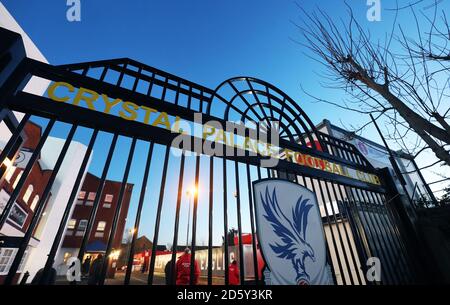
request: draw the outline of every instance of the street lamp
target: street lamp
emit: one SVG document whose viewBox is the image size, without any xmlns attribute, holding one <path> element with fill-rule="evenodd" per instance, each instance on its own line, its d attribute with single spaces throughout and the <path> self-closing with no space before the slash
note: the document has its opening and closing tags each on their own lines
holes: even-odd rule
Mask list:
<svg viewBox="0 0 450 305">
<path fill-rule="evenodd" d="M 188 245 L 190 228 L 190 223 L 191 205 L 191 201 L 194 196 L 194 199 L 198 191 L 196 186 L 192 186 L 192 187 L 187 189 L 186 194 L 189 198 L 189 203 L 188 216 L 187 227 L 186 244 L 186 248 Z"/>
</svg>

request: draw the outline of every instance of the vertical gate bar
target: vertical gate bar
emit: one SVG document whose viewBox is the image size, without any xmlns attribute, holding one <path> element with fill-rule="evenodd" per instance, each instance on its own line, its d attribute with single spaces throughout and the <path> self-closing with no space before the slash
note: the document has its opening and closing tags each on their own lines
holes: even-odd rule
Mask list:
<svg viewBox="0 0 450 305">
<path fill-rule="evenodd" d="M 129 284 L 131 275 L 134 256 L 134 249 L 139 229 L 142 210 L 145 199 L 146 190 L 147 188 L 147 184 L 153 152 L 154 142 L 151 142 L 150 144 L 145 167 L 144 174 L 142 182 L 141 189 L 137 211 L 135 221 L 133 234 L 129 252 L 126 273 L 124 282 L 125 286 Z"/>
<path fill-rule="evenodd" d="M 334 183 L 330 181 L 331 187 L 333 191 L 334 197 L 336 198 L 337 208 L 339 213 L 339 217 L 344 227 L 344 231 L 345 235 L 348 245 L 352 260 L 354 264 L 356 271 L 358 283 L 363 284 L 364 282 L 361 278 L 360 271 L 362 266 L 358 266 L 358 261 L 356 259 L 356 257 L 354 252 L 355 250 L 351 243 L 350 236 L 353 235 L 349 233 L 348 230 L 343 214 L 340 208 L 339 207 L 339 198 L 337 193 L 334 187 Z M 346 212 L 347 221 L 351 227 L 351 221 L 348 217 Z M 344 205 L 344 201 L 342 197 L 341 200 L 343 205 Z M 357 256 L 359 254 L 357 253 L 356 253 Z M 355 241 L 355 245 L 356 247 L 356 243 Z"/>
<path fill-rule="evenodd" d="M 203 90 L 200 91 L 200 93 L 199 110 L 200 114 L 203 110 L 203 101 L 204 97 L 203 94 Z"/>
<path fill-rule="evenodd" d="M 36 161 L 40 154 L 41 150 L 47 139 L 52 128 L 55 123 L 55 119 L 51 119 L 47 125 L 46 129 L 44 131 L 38 144 L 34 150 L 25 168 L 19 181 L 13 191 L 7 203 L 4 208 L 3 212 L 0 219 L 0 229 L 2 228 L 6 221 L 16 200 L 32 169 Z"/>
<path fill-rule="evenodd" d="M 164 163 L 162 173 L 162 177 L 158 202 L 156 220 L 155 219 L 154 235 L 150 263 L 149 269 L 148 282 L 149 286 L 153 284 L 154 274 L 154 269 L 156 258 L 156 253 L 158 241 L 159 233 L 160 222 L 163 202 L 164 198 L 165 187 L 167 175 L 168 161 L 169 163 L 170 146 L 167 145 L 164 159 Z"/>
<path fill-rule="evenodd" d="M 344 189 L 346 195 L 349 200 L 349 204 L 350 208 L 354 210 L 353 212 L 356 217 L 358 217 L 359 223 L 360 223 L 359 227 L 360 240 L 363 241 L 362 238 L 363 234 L 368 248 L 366 252 L 369 251 L 366 255 L 366 262 L 368 258 L 374 255 L 380 256 L 375 244 L 375 240 L 372 236 L 372 232 L 367 222 L 364 211 L 359 212 L 357 202 L 350 187 L 346 186 Z M 367 280 L 367 283 L 370 285 L 375 284 Z M 366 225 L 361 221 L 363 217 Z M 362 213 L 362 218 L 361 216 Z"/>
<path fill-rule="evenodd" d="M 294 182 L 297 184 L 299 184 L 298 178 L 296 173 L 295 172 L 291 172 L 294 177 Z"/>
<path fill-rule="evenodd" d="M 304 175 L 300 176 L 302 177 L 303 183 L 306 188 L 307 186 L 306 180 Z"/>
<path fill-rule="evenodd" d="M 370 202 L 370 197 L 374 203 L 380 214 L 379 221 L 380 228 L 382 228 L 392 249 L 394 262 L 394 267 L 397 267 L 398 272 L 399 270 L 398 276 L 403 279 L 404 282 L 399 284 L 406 284 L 409 282 L 408 275 L 409 267 L 408 269 L 408 264 L 406 261 L 406 257 L 407 253 L 403 251 L 401 244 L 397 242 L 396 237 L 397 237 L 395 232 L 392 228 L 390 220 L 386 218 L 388 211 L 388 207 L 384 205 L 379 203 L 376 196 L 372 192 L 364 191 Z"/>
<path fill-rule="evenodd" d="M 102 71 L 102 73 L 99 80 L 102 81 L 103 81 L 106 76 L 106 74 L 108 71 L 108 67 L 104 67 Z"/>
<path fill-rule="evenodd" d="M 21 241 L 17 252 L 11 265 L 7 275 L 4 282 L 5 285 L 11 285 L 13 281 L 24 255 L 30 241 L 38 224 L 47 202 L 49 198 L 50 192 L 53 186 L 54 182 L 63 162 L 77 128 L 77 125 L 72 125 L 68 135 L 63 146 L 44 190 L 41 197 L 38 202 L 36 209 L 33 215 L 30 223 L 24 236 Z"/>
<path fill-rule="evenodd" d="M 147 96 L 151 96 L 151 92 L 153 87 L 155 77 L 155 73 L 153 71 L 152 74 L 151 78 L 149 82 L 149 86 L 147 92 Z"/>
<path fill-rule="evenodd" d="M 356 163 L 351 154 L 347 149 L 347 147 L 341 143 L 339 144 L 341 145 L 343 152 L 344 150 L 344 153 L 346 157 L 345 159 L 349 161 L 351 161 L 355 163 Z"/>
<path fill-rule="evenodd" d="M 50 272 L 52 266 L 65 230 L 67 221 L 70 216 L 74 202 L 78 195 L 78 191 L 86 170 L 87 165 L 91 156 L 92 150 L 96 140 L 98 133 L 98 129 L 95 129 L 93 132 L 90 140 L 88 146 L 73 187 L 72 186 L 72 191 L 68 201 L 56 235 L 55 237 L 44 268 L 41 279 L 41 284 L 49 278 Z"/>
<path fill-rule="evenodd" d="M 179 80 L 177 83 L 177 87 L 175 99 L 175 105 L 179 105 L 179 99 L 180 89 L 181 83 Z"/>
<path fill-rule="evenodd" d="M 164 85 L 162 93 L 162 98 L 161 96 L 162 101 L 165 101 L 166 94 L 167 90 L 168 82 L 168 77 L 165 77 Z"/>
<path fill-rule="evenodd" d="M 387 259 L 386 252 L 385 254 L 384 248 L 377 233 L 374 229 L 374 227 L 372 223 L 370 215 L 366 215 L 367 213 L 368 212 L 364 210 L 365 204 L 361 199 L 357 190 L 358 189 L 351 188 L 350 187 L 352 194 L 354 190 L 354 193 L 360 204 L 361 211 L 369 232 L 371 232 L 372 239 L 371 237 L 371 239 L 375 246 L 375 250 L 376 248 L 377 250 L 375 253 L 379 256 L 380 262 L 382 258 L 383 260 L 383 264 L 386 264 L 386 266 L 390 265 Z M 389 267 L 384 270 L 388 270 L 387 275 L 388 275 L 387 279 L 390 283 L 394 283 L 393 277 L 391 271 L 391 267 L 390 269 Z M 378 248 L 377 246 L 376 244 L 378 244 Z"/>
<path fill-rule="evenodd" d="M 138 70 L 138 72 L 137 72 L 139 76 L 135 78 L 135 79 L 132 89 L 133 92 L 136 92 L 137 87 L 141 76 L 142 76 L 142 67 L 139 67 Z"/>
<path fill-rule="evenodd" d="M 401 238 L 401 234 L 398 228 L 395 224 L 395 218 L 393 214 L 391 209 L 387 206 L 387 201 L 385 196 L 381 194 L 377 193 L 376 196 L 379 200 L 380 204 L 382 204 L 385 208 L 386 206 L 386 215 L 388 219 L 388 223 L 390 223 L 393 230 L 395 234 L 394 235 L 397 240 L 398 243 L 403 249 L 405 256 L 412 265 L 415 265 L 411 262 L 409 254 L 408 256 L 408 251 L 406 246 Z"/>
<path fill-rule="evenodd" d="M 397 279 L 397 284 L 401 283 L 400 275 L 396 272 L 397 270 L 396 265 L 395 256 L 387 235 L 383 232 L 382 227 L 379 222 L 376 216 L 377 211 L 373 212 L 374 208 L 364 190 L 359 190 L 367 209 L 370 213 L 372 221 L 372 225 L 374 226 L 375 230 L 380 237 L 383 242 L 385 251 L 386 251 L 387 257 L 392 269 L 393 278 Z"/>
<path fill-rule="evenodd" d="M 101 178 L 98 185 L 96 194 L 91 212 L 89 217 L 87 226 L 85 230 L 78 254 L 78 259 L 82 262 L 90 236 L 91 232 L 96 216 L 100 199 L 102 195 L 105 182 L 115 148 L 118 137 L 117 132 L 113 137 L 112 141 L 103 170 Z"/>
<path fill-rule="evenodd" d="M 122 69 L 121 67 L 121 71 L 116 85 L 119 87 L 121 86 L 125 72 L 125 70 L 127 67 L 128 63 L 124 63 Z"/>
<path fill-rule="evenodd" d="M 29 120 L 31 116 L 31 115 L 27 113 L 22 119 L 19 124 L 16 128 L 8 142 L 2 151 L 0 155 L 0 164 L 3 164 L 5 160 L 10 153 L 18 139 L 19 139 L 20 135 L 24 129 L 24 128 L 26 124 Z"/>
<path fill-rule="evenodd" d="M 196 196 L 194 196 L 194 201 L 192 225 L 192 230 L 191 255 L 190 278 L 190 284 L 192 285 L 196 283 L 194 283 L 195 269 L 195 258 L 196 236 L 197 220 L 198 198 L 198 190 Z M 196 157 L 195 181 L 195 188 L 198 189 L 200 170 L 200 155 L 199 153 Z"/>
<path fill-rule="evenodd" d="M 177 196 L 176 209 L 174 229 L 174 234 L 173 238 L 171 258 L 171 263 L 170 261 L 171 267 L 172 279 L 170 283 L 172 285 L 176 285 L 176 274 L 177 276 L 176 267 L 176 256 L 178 245 L 179 220 L 180 216 L 180 207 L 183 194 L 183 184 L 185 165 L 185 153 L 186 152 L 182 151 L 180 166 L 178 185 L 178 191 Z"/>
<path fill-rule="evenodd" d="M 402 249 L 396 242 L 394 238 L 395 232 L 391 229 L 389 221 L 385 219 L 385 215 L 387 207 L 379 203 L 377 199 L 372 192 L 366 192 L 366 195 L 370 198 L 372 198 L 372 200 L 379 211 L 380 215 L 379 220 L 380 218 L 380 226 L 384 231 L 391 246 L 393 253 L 394 251 L 394 256 L 397 252 L 400 257 L 394 257 L 394 260 L 396 262 L 400 260 L 401 269 L 404 271 L 399 274 L 405 281 L 406 284 L 408 281 L 407 277 L 405 277 L 408 272 L 408 269 Z"/>
<path fill-rule="evenodd" d="M 344 268 L 342 264 L 342 259 L 339 254 L 336 237 L 335 230 L 333 230 L 333 225 L 331 221 L 331 219 L 329 215 L 327 206 L 326 201 L 322 187 L 321 180 L 317 178 L 314 178 L 317 182 L 318 186 L 321 196 L 324 209 L 326 215 L 326 219 L 329 226 L 332 237 L 332 241 L 336 256 L 336 260 L 338 261 L 338 264 L 343 284 L 347 286 L 347 280 L 345 279 Z M 339 230 L 338 232 L 338 236 L 340 241 L 341 246 L 342 245 L 342 241 L 340 238 Z M 314 189 L 314 179 L 312 182 L 313 187 Z M 346 260 L 346 256 L 344 250 L 344 257 Z M 337 227 L 337 222 L 336 225 Z"/>
<path fill-rule="evenodd" d="M 223 186 L 224 190 L 223 197 L 224 222 L 224 254 L 225 264 L 224 268 L 225 274 L 224 284 L 227 285 L 229 284 L 229 268 L 228 270 L 229 262 L 228 240 L 228 224 L 227 191 L 227 169 L 226 158 L 223 158 Z"/>
<path fill-rule="evenodd" d="M 403 263 L 404 263 L 403 259 L 403 255 L 393 239 L 392 234 L 393 233 L 390 229 L 387 223 L 383 220 L 386 207 L 378 205 L 377 201 L 373 195 L 370 192 L 364 191 L 364 193 L 368 199 L 369 203 L 372 198 L 374 207 L 377 211 L 377 215 L 379 216 L 377 221 L 381 232 L 385 235 L 388 242 L 390 246 L 394 263 L 394 268 L 397 270 L 402 269 L 402 271 L 397 273 L 399 277 L 403 279 L 407 284 L 407 278 L 405 276 L 407 269 Z"/>
<path fill-rule="evenodd" d="M 386 213 L 386 224 L 388 224 L 388 227 L 392 233 L 392 238 L 395 243 L 399 246 L 403 255 L 403 260 L 410 280 L 413 281 L 413 276 L 410 269 L 415 264 L 411 260 L 405 245 L 402 241 L 400 232 L 399 232 L 397 227 L 392 217 L 390 217 L 390 209 L 385 203 L 380 193 L 375 193 L 374 197 L 375 197 L 378 203 L 385 209 Z"/>
<path fill-rule="evenodd" d="M 256 239 L 255 220 L 253 202 L 252 186 L 250 174 L 250 166 L 247 162 L 246 166 L 247 182 L 248 194 L 249 202 L 249 206 L 250 220 L 252 237 L 253 259 L 254 275 L 255 279 L 255 283 L 259 283 L 259 274 L 257 256 Z"/>
<path fill-rule="evenodd" d="M 240 284 L 242 285 L 244 284 L 245 276 L 245 271 L 243 247 L 242 238 L 241 206 L 240 193 L 240 188 L 239 169 L 239 165 L 237 161 L 236 160 L 234 161 L 235 165 L 235 170 L 236 188 L 236 192 L 237 214 L 238 230 L 239 238 L 238 242 L 239 252 L 239 265 L 240 273 L 239 271 L 240 279 Z"/>
<path fill-rule="evenodd" d="M 189 92 L 187 104 L 187 108 L 191 110 L 193 109 L 191 109 L 192 93 L 192 86 L 189 86 Z"/>
<path fill-rule="evenodd" d="M 212 155 L 210 158 L 210 165 L 209 198 L 209 204 L 208 219 L 209 217 L 208 226 L 209 235 L 208 238 L 208 276 L 207 274 L 208 280 L 208 285 L 212 285 L 212 262 L 213 264 L 212 258 L 213 236 L 213 198 L 214 176 L 214 158 Z"/>
<path fill-rule="evenodd" d="M 364 259 L 361 263 L 361 267 L 363 271 L 366 271 L 366 265 L 365 263 L 371 255 L 370 253 L 371 249 L 368 244 L 365 232 L 359 216 L 357 212 L 353 211 L 352 206 L 350 200 L 346 192 L 346 199 L 344 199 L 344 195 L 340 186 L 342 185 L 336 184 L 337 189 L 338 187 L 339 194 L 342 199 L 347 215 L 353 218 L 349 221 L 353 234 L 356 238 L 355 239 L 356 248 L 360 253 L 360 258 Z M 366 246 L 363 245 L 366 240 Z M 344 189 L 345 191 L 345 186 L 342 186 Z M 371 284 L 370 282 L 367 284 Z"/>
<path fill-rule="evenodd" d="M 322 216 L 320 215 L 322 223 L 323 233 L 326 243 L 327 252 L 326 250 L 327 259 L 330 264 L 333 271 L 332 274 L 333 280 L 335 284 L 337 284 L 337 280 L 335 270 L 335 266 L 331 257 L 330 248 L 328 241 L 328 238 L 325 232 Z M 317 197 L 317 193 L 314 185 L 314 181 L 312 177 L 308 177 L 310 181 L 311 185 L 312 191 L 315 195 L 318 202 L 317 202 L 319 210 L 320 211 L 319 201 L 318 201 Z M 337 259 L 338 265 L 338 269 L 341 275 L 343 273 L 341 268 L 339 259 Z M 307 187 L 305 176 L 302 176 L 305 184 L 305 187 Z M 332 243 L 334 247 L 334 236 L 332 233 Z M 335 248 L 335 252 L 337 256 L 337 252 Z M 328 223 L 329 225 L 329 220 Z"/>
<path fill-rule="evenodd" d="M 339 227 L 338 217 L 336 216 L 336 212 L 334 208 L 331 194 L 329 188 L 328 182 L 326 180 L 322 180 L 325 186 L 326 193 L 330 203 L 334 221 L 336 225 L 336 229 L 338 233 L 339 240 L 341 247 L 342 252 L 344 255 L 344 259 L 346 264 L 349 277 L 351 285 L 354 285 L 355 282 L 354 282 L 351 270 L 350 260 L 349 260 L 346 249 L 345 248 L 344 240 L 342 232 Z M 342 222 L 343 227 L 344 225 L 344 231 L 345 229 L 345 224 L 341 218 Z M 350 250 L 351 248 L 347 238 L 347 243 Z M 338 204 L 336 196 L 335 197 L 337 207 L 339 205 Z M 342 215 L 339 215 L 339 219 L 340 217 Z"/>
<path fill-rule="evenodd" d="M 105 254 L 105 258 L 102 263 L 100 280 L 99 284 L 104 285 L 106 275 L 109 264 L 108 260 L 111 252 L 116 233 L 117 227 L 125 193 L 127 187 L 129 174 L 131 165 L 134 155 L 137 139 L 134 137 L 132 140 L 131 146 L 129 151 L 125 169 L 117 202 L 114 215 L 112 221 L 112 228 L 111 226 L 109 237 Z"/>
<path fill-rule="evenodd" d="M 368 243 L 372 248 L 372 255 L 376 255 L 382 262 L 383 260 L 383 265 L 384 265 L 386 261 L 384 252 L 381 243 L 377 234 L 373 232 L 373 226 L 369 222 L 368 217 L 365 210 L 362 202 L 356 190 L 349 186 L 350 195 L 351 194 L 354 201 L 356 210 L 360 218 L 365 220 L 362 224 L 364 230 L 369 237 Z M 392 277 L 389 272 L 387 274 L 386 281 L 381 280 L 384 283 L 392 283 Z M 388 271 L 391 269 L 387 268 Z M 359 203 L 359 208 L 358 206 Z"/>
<path fill-rule="evenodd" d="M 401 232 L 399 226 L 395 225 L 393 227 L 396 234 L 398 241 L 402 246 L 403 247 L 411 267 L 415 268 L 414 269 L 415 274 L 411 274 L 415 281 L 417 279 L 416 275 L 421 273 L 421 271 L 422 267 L 418 265 L 418 262 L 410 255 L 408 254 L 413 251 L 415 251 L 403 241 Z M 399 217 L 398 213 L 395 209 L 391 208 L 387 208 L 387 215 L 390 220 L 391 223 L 394 224 L 397 222 L 394 220 L 399 219 Z M 388 202 L 386 197 L 385 194 L 379 194 L 380 198 L 386 207 L 386 202 Z"/>
</svg>

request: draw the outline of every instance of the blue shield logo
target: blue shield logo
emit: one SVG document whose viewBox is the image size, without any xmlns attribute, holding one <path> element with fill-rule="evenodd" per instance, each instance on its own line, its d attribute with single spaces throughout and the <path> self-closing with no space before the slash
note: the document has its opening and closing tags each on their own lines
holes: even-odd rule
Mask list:
<svg viewBox="0 0 450 305">
<path fill-rule="evenodd" d="M 321 217 L 316 197 L 314 193 L 302 186 L 286 180 L 270 179 L 254 182 L 254 197 L 256 213 L 257 231 L 260 246 L 266 265 L 264 272 L 266 285 L 327 285 L 333 283 L 330 267 L 327 262 L 327 253 Z"/>
</svg>

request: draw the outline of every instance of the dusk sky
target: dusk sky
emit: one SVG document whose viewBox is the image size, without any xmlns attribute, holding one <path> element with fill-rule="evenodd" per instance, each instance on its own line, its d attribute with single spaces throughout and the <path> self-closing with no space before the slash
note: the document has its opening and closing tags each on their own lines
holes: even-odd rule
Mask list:
<svg viewBox="0 0 450 305">
<path fill-rule="evenodd" d="M 159 1 L 138 0 L 122 1 L 98 0 L 94 1 L 82 0 L 81 22 L 68 22 L 66 18 L 66 1 L 18 0 L 1 0 L 6 7 L 42 52 L 50 63 L 55 65 L 116 58 L 127 57 L 214 89 L 224 80 L 237 76 L 252 76 L 266 81 L 278 87 L 295 100 L 316 124 L 327 118 L 334 124 L 349 129 L 360 126 L 370 120 L 366 116 L 349 112 L 324 103 L 316 103 L 303 92 L 301 87 L 318 97 L 339 102 L 348 97 L 343 91 L 323 88 L 322 66 L 304 54 L 305 49 L 293 40 L 302 40 L 298 30 L 293 24 L 299 20 L 300 12 L 294 1 L 241 0 L 223 1 L 200 0 L 194 1 L 169 0 Z M 365 0 L 347 0 L 357 19 L 374 34 L 374 39 L 383 38 L 385 33 L 390 31 L 394 15 L 392 11 L 387 10 L 389 1 L 382 1 L 382 21 L 369 22 L 366 17 L 368 7 Z M 148 145 L 139 142 L 130 180 L 135 186 L 127 224 L 127 228 L 132 228 Z M 335 19 L 346 18 L 347 14 L 343 1 L 331 0 L 321 1 L 299 0 L 298 4 L 306 10 L 311 11 L 317 6 L 322 8 Z M 120 150 L 115 155 L 112 163 L 116 165 L 109 175 L 108 179 L 121 180 L 130 139 L 120 139 Z M 157 195 L 146 199 L 140 233 L 152 237 L 154 221 L 153 217 L 144 215 L 154 215 Z M 163 209 L 163 220 L 160 237 L 160 244 L 171 243 L 174 208 L 166 205 Z M 94 152 L 94 159 L 90 171 L 100 175 L 105 156 L 98 152 L 110 142 L 110 136 L 101 136 Z M 207 242 L 207 201 L 199 202 L 199 243 Z M 169 168 L 168 187 L 177 183 L 179 160 L 173 157 Z M 180 225 L 180 243 L 184 243 L 185 235 L 187 198 L 184 198 Z M 361 135 L 381 144 L 381 139 L 370 125 Z M 193 158 L 188 158 L 185 185 L 193 182 Z M 426 166 L 434 158 L 432 154 L 424 154 L 418 159 L 419 166 Z M 411 15 L 406 11 L 401 11 L 398 23 L 411 24 Z M 215 225 L 215 245 L 220 244 L 222 224 L 219 220 Z M 158 174 L 154 174 L 149 184 L 148 190 L 159 189 Z M 236 227 L 235 208 L 232 204 L 229 210 L 231 227 Z M 429 169 L 424 173 L 429 182 L 441 179 Z M 163 162 L 160 157 L 161 162 L 154 162 L 151 172 L 160 174 Z M 166 202 L 174 201 L 177 192 L 167 191 Z M 222 186 L 218 185 L 214 196 L 220 202 Z M 86 143 L 87 133 L 78 133 L 78 140 Z M 450 10 L 450 2 L 446 1 L 440 6 L 445 10 Z M 443 189 L 442 183 L 431 186 L 434 190 Z M 243 232 L 249 232 L 249 225 L 244 223 Z M 202 166 L 208 166 L 207 158 L 202 158 Z M 158 145 L 156 153 L 161 155 L 163 151 Z M 447 169 L 436 167 L 435 171 L 443 172 Z M 229 181 L 229 188 L 233 189 L 234 181 Z M 243 218 L 249 210 L 243 207 Z M 381 120 L 382 129 L 386 128 Z"/>
</svg>

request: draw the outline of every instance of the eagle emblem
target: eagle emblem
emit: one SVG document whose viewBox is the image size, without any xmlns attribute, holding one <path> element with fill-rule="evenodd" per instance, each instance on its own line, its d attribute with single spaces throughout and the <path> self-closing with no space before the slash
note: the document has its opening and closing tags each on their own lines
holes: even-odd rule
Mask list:
<svg viewBox="0 0 450 305">
<path fill-rule="evenodd" d="M 274 231 L 279 238 L 278 242 L 269 245 L 280 258 L 290 260 L 297 274 L 296 278 L 297 284 L 309 284 L 310 277 L 305 268 L 305 260 L 309 258 L 314 262 L 315 258 L 314 250 L 306 239 L 306 230 L 308 222 L 308 214 L 313 205 L 309 203 L 309 199 L 303 199 L 303 195 L 298 198 L 296 205 L 292 208 L 291 215 L 287 215 L 281 210 L 279 206 L 275 190 L 274 188 L 271 195 L 268 186 L 266 187 L 265 196 L 261 194 L 261 201 L 265 212 L 264 217 L 272 226 Z"/>
<path fill-rule="evenodd" d="M 328 258 L 322 218 L 315 193 L 303 186 L 287 180 L 270 178 L 253 182 L 253 187 L 255 207 L 256 226 L 261 255 L 265 263 L 263 274 L 264 282 L 269 285 L 328 285 L 334 282 Z"/>
</svg>

